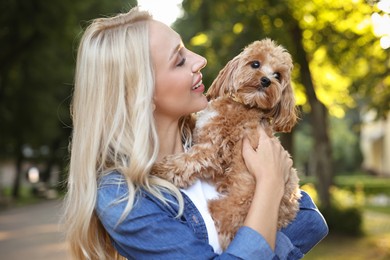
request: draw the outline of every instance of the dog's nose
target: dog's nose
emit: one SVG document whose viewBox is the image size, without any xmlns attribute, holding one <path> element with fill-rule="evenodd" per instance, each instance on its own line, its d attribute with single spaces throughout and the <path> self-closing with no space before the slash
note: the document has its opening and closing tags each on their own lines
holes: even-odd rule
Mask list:
<svg viewBox="0 0 390 260">
<path fill-rule="evenodd" d="M 271 82 L 271 80 L 267 77 L 262 77 L 260 81 L 262 87 L 266 88 L 270 86 Z"/>
</svg>

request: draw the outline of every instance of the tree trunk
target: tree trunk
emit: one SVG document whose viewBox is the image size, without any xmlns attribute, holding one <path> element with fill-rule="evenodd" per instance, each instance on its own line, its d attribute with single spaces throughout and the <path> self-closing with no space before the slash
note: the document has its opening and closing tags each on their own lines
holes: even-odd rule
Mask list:
<svg viewBox="0 0 390 260">
<path fill-rule="evenodd" d="M 301 81 L 305 88 L 309 103 L 311 107 L 310 115 L 312 127 L 312 131 L 314 140 L 313 162 L 314 175 L 317 176 L 317 188 L 322 207 L 326 208 L 330 207 L 330 193 L 329 189 L 332 184 L 333 174 L 332 149 L 328 131 L 328 112 L 326 107 L 318 99 L 316 95 L 309 67 L 309 65 L 303 45 L 302 36 L 302 32 L 298 24 L 296 22 L 292 30 L 292 36 L 296 45 L 296 61 L 301 65 L 300 72 Z"/>
<path fill-rule="evenodd" d="M 280 139 L 281 143 L 285 150 L 287 150 L 292 157 L 294 157 L 294 146 L 293 137 L 295 130 L 294 128 L 293 128 L 290 133 L 284 133 L 280 135 Z"/>
<path fill-rule="evenodd" d="M 15 167 L 16 171 L 14 180 L 12 192 L 12 196 L 14 199 L 18 199 L 20 196 L 20 184 L 22 176 L 22 165 L 23 159 L 22 148 L 19 144 L 15 163 Z"/>
<path fill-rule="evenodd" d="M 54 139 L 50 146 L 50 148 L 48 158 L 46 161 L 46 164 L 44 169 L 41 173 L 40 180 L 41 178 L 41 181 L 48 184 L 49 181 L 51 177 L 51 172 L 57 161 L 57 158 L 56 153 L 60 147 L 61 141 L 61 139 L 59 138 L 55 138 L 57 139 Z"/>
</svg>

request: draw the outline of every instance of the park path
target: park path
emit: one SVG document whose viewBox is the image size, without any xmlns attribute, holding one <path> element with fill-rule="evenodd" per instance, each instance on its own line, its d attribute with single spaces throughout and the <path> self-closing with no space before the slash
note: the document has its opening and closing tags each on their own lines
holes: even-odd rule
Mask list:
<svg viewBox="0 0 390 260">
<path fill-rule="evenodd" d="M 20 260 L 25 259 L 38 260 L 61 260 L 70 259 L 67 255 L 66 248 L 61 227 L 59 223 L 61 212 L 62 200 L 51 200 L 42 202 L 32 205 L 7 209 L 0 211 L 0 260 Z"/>
</svg>

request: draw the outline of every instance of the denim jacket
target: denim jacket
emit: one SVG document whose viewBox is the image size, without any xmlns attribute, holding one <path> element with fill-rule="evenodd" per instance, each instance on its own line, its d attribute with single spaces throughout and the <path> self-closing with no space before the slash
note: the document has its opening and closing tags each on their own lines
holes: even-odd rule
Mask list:
<svg viewBox="0 0 390 260">
<path fill-rule="evenodd" d="M 182 193 L 185 202 L 183 215 L 177 219 L 178 206 L 174 197 L 168 194 L 163 195 L 170 201 L 166 204 L 147 192 L 142 190 L 136 194 L 135 203 L 130 212 L 122 221 L 118 223 L 126 206 L 126 200 L 120 198 L 125 198 L 128 193 L 128 188 L 121 175 L 115 171 L 100 179 L 95 210 L 101 222 L 111 238 L 113 245 L 121 255 L 130 259 L 268 259 L 299 259 L 326 236 L 328 232 L 328 228 L 324 219 L 309 196 L 303 190 L 300 202 L 300 210 L 295 220 L 288 226 L 277 233 L 275 250 L 273 251 L 261 234 L 248 227 L 244 226 L 239 229 L 235 237 L 227 249 L 220 255 L 216 254 L 208 242 L 208 235 L 206 226 L 198 210 L 186 194 Z"/>
</svg>

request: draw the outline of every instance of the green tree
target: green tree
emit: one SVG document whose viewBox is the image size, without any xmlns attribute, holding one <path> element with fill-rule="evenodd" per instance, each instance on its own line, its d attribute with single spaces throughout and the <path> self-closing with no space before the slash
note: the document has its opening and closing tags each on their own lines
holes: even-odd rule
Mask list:
<svg viewBox="0 0 390 260">
<path fill-rule="evenodd" d="M 328 108 L 331 114 L 340 117 L 344 116 L 346 108 L 358 106 L 360 101 L 364 106 L 375 109 L 380 116 L 385 116 L 389 110 L 390 90 L 390 68 L 389 51 L 380 47 L 380 39 L 374 34 L 375 28 L 371 17 L 373 13 L 385 13 L 377 8 L 377 1 L 353 0 L 335 2 L 328 0 L 317 0 L 309 2 L 289 1 L 293 16 L 297 20 L 302 31 L 302 37 L 304 48 L 310 59 L 310 66 L 312 74 L 315 78 L 316 90 L 321 100 Z"/>
<path fill-rule="evenodd" d="M 135 2 L 119 0 L 113 1 L 88 1 L 62 0 L 52 1 L 36 0 L 32 1 L 14 0 L 5 0 L 0 2 L 0 148 L 0 158 L 14 159 L 17 173 L 14 183 L 13 196 L 18 198 L 20 182 L 22 175 L 22 162 L 27 159 L 44 162 L 43 181 L 48 180 L 51 167 L 55 164 L 63 165 L 67 157 L 67 149 L 71 127 L 69 112 L 69 105 L 73 80 L 74 62 L 78 36 L 89 20 L 103 14 L 108 15 L 121 11 Z M 30 155 L 26 153 L 26 147 L 33 151 Z"/>
<path fill-rule="evenodd" d="M 312 115 L 323 113 L 324 118 L 328 112 L 335 117 L 344 117 L 346 109 L 352 108 L 361 104 L 376 109 L 383 117 L 389 110 L 390 89 L 389 65 L 389 53 L 380 47 L 379 40 L 374 34 L 371 19 L 372 13 L 378 10 L 375 5 L 365 1 L 343 1 L 337 2 L 326 0 L 317 0 L 309 2 L 293 1 L 288 1 L 295 26 L 295 34 L 296 42 L 301 42 L 300 49 L 301 55 L 297 55 L 297 61 L 300 67 L 309 66 L 304 70 L 300 70 L 300 83 L 305 87 L 308 106 L 304 104 L 304 108 Z M 318 121 L 319 117 L 314 116 L 313 121 L 314 151 L 321 151 L 321 149 L 331 149 L 330 143 L 325 144 L 323 127 L 328 127 Z M 326 207 L 330 204 L 329 193 L 329 187 L 332 183 L 332 172 L 328 171 L 328 175 L 318 174 L 317 186 L 322 203 Z M 320 173 L 320 167 L 327 167 L 332 161 L 328 161 L 315 165 L 314 169 Z M 304 65 L 303 58 L 306 57 L 307 65 Z M 318 156 L 321 161 L 325 159 Z M 314 105 L 314 99 L 318 99 Z M 334 157 L 338 155 L 338 150 Z"/>
</svg>

